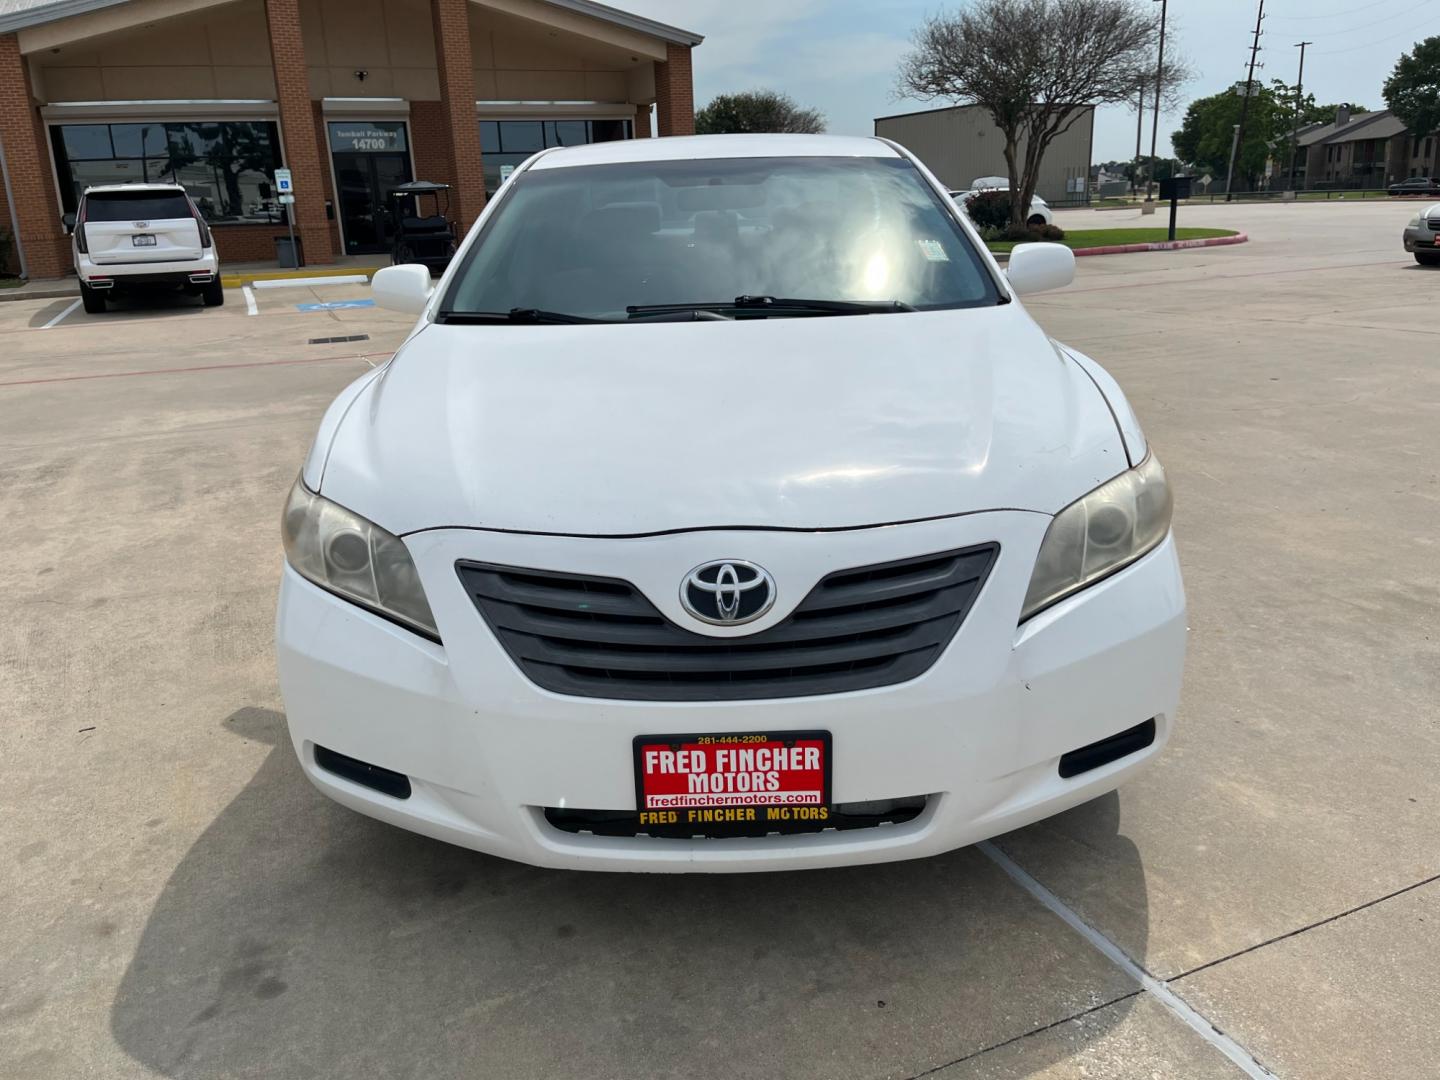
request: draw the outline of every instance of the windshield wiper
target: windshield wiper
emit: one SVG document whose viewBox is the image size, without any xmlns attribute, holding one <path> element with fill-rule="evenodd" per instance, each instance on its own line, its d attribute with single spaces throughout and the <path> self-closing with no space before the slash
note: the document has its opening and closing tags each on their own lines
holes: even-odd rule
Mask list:
<svg viewBox="0 0 1440 1080">
<path fill-rule="evenodd" d="M 735 298 L 735 307 L 743 309 L 766 309 L 777 308 L 832 312 L 842 314 L 860 314 L 915 311 L 914 306 L 898 300 L 868 301 L 855 301 L 800 298 L 782 298 L 764 295 L 745 295 Z"/>
<path fill-rule="evenodd" d="M 626 311 L 632 319 L 655 314 L 677 312 L 709 312 L 732 311 L 761 314 L 793 312 L 821 312 L 846 315 L 912 311 L 916 310 L 913 306 L 898 300 L 870 301 L 858 301 L 776 297 L 763 295 L 741 295 L 730 301 L 696 302 L 627 306 Z"/>
<path fill-rule="evenodd" d="M 592 318 L 566 313 L 534 308 L 513 308 L 506 312 L 462 311 L 441 311 L 436 319 L 441 323 L 468 324 L 495 323 L 544 324 L 575 324 L 605 322 L 610 320 Z"/>
<path fill-rule="evenodd" d="M 733 321 L 733 316 L 724 314 L 718 309 L 729 308 L 734 305 L 724 304 L 707 305 L 656 305 L 648 307 L 635 306 L 627 308 L 630 321 L 668 321 L 672 322 L 695 321 Z"/>
</svg>

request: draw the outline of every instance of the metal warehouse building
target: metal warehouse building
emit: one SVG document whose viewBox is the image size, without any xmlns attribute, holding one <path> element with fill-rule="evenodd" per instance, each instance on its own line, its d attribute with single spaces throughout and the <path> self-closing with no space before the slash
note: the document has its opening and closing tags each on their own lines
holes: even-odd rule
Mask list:
<svg viewBox="0 0 1440 1080">
<path fill-rule="evenodd" d="M 417 178 L 453 184 L 451 208 L 462 230 L 472 224 L 506 168 L 549 146 L 651 136 L 651 105 L 660 135 L 693 133 L 691 51 L 701 36 L 588 0 L 5 0 L 0 3 L 0 153 L 7 197 L 0 205 L 0 228 L 12 227 L 30 277 L 58 277 L 70 267 L 69 242 L 60 221 L 87 185 L 133 181 L 177 181 L 188 188 L 229 259 L 273 258 L 275 238 L 287 232 L 273 174 L 281 166 L 293 173 L 295 224 L 308 263 L 388 250 L 386 190 Z"/>
<path fill-rule="evenodd" d="M 874 134 L 894 141 L 912 150 L 950 189 L 967 189 L 977 177 L 1007 175 L 1003 136 L 986 108 L 976 105 L 961 105 L 877 118 L 874 122 Z M 1069 129 L 1055 138 L 1044 154 L 1036 192 L 1050 204 L 1088 204 L 1088 179 L 1093 139 L 1094 105 L 1076 106 L 1077 115 Z"/>
</svg>

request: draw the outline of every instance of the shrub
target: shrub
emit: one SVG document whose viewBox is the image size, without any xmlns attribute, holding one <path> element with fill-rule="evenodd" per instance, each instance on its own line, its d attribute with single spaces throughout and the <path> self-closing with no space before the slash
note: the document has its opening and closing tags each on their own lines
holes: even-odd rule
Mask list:
<svg viewBox="0 0 1440 1080">
<path fill-rule="evenodd" d="M 1028 242 L 1037 239 L 1035 232 L 1029 226 L 1021 225 L 1007 225 L 1003 228 L 1001 238 L 1006 241 L 1019 242 Z"/>
<path fill-rule="evenodd" d="M 1044 225 L 1032 230 L 1036 239 L 1047 241 L 1063 241 L 1066 235 L 1063 229 L 1053 224 Z"/>
<path fill-rule="evenodd" d="M 1009 223 L 1011 202 L 1009 191 L 992 191 L 980 192 L 966 204 L 967 210 L 973 222 L 980 228 L 1004 229 Z"/>
</svg>

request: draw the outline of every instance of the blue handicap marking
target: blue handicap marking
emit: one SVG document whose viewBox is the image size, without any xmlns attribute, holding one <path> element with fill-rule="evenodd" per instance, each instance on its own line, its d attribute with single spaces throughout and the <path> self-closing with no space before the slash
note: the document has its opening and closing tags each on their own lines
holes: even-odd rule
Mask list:
<svg viewBox="0 0 1440 1080">
<path fill-rule="evenodd" d="M 364 308 L 373 307 L 376 302 L 372 299 L 354 299 L 350 300 L 344 300 L 298 304 L 296 306 L 297 310 L 304 312 L 323 311 L 350 308 Z"/>
</svg>

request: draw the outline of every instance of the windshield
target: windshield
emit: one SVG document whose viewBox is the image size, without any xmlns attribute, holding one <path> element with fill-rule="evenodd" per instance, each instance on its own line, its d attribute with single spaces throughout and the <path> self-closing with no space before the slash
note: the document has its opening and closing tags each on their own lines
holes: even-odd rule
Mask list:
<svg viewBox="0 0 1440 1080">
<path fill-rule="evenodd" d="M 460 268 L 441 307 L 441 316 L 517 312 L 622 320 L 642 315 L 633 308 L 702 307 L 725 313 L 739 297 L 752 302 L 728 317 L 853 313 L 817 305 L 786 304 L 783 299 L 846 302 L 858 311 L 948 308 L 998 302 L 996 286 L 964 232 L 911 163 L 906 159 L 793 157 L 660 161 L 529 170 L 517 175 Z"/>
</svg>

